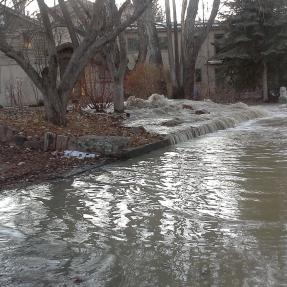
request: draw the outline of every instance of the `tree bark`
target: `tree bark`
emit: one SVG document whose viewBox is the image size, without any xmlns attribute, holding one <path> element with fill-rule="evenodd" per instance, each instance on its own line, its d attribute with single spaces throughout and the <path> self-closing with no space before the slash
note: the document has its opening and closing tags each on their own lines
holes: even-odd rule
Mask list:
<svg viewBox="0 0 287 287">
<path fill-rule="evenodd" d="M 124 92 L 123 81 L 120 79 L 116 79 L 114 82 L 114 93 L 113 97 L 114 107 L 114 111 L 117 113 L 123 113 L 124 111 Z"/>
<path fill-rule="evenodd" d="M 191 56 L 193 57 L 189 58 L 189 63 L 185 64 L 184 63 L 183 71 L 184 79 L 183 77 L 184 88 L 183 86 L 184 94 L 185 98 L 190 99 L 191 99 L 194 97 L 195 87 L 195 75 L 196 59 L 197 57 L 195 56 Z"/>
<path fill-rule="evenodd" d="M 219 9 L 220 4 L 220 0 L 214 0 L 212 10 L 209 18 L 207 23 L 201 30 L 198 36 L 195 39 L 196 27 L 196 18 L 198 10 L 199 0 L 189 1 L 189 4 L 187 8 L 187 12 L 183 38 L 184 36 L 183 62 L 184 67 L 183 70 L 183 83 L 184 87 L 185 97 L 189 98 L 194 96 L 195 84 L 195 80 L 196 62 L 199 52 L 211 29 L 213 25 Z"/>
<path fill-rule="evenodd" d="M 57 0 L 59 1 L 59 5 L 63 15 L 63 17 L 67 26 L 71 40 L 72 43 L 75 50 L 79 45 L 79 41 L 78 38 L 74 25 L 72 21 L 71 16 L 69 13 L 67 8 L 66 3 L 64 0 Z"/>
<path fill-rule="evenodd" d="M 175 62 L 173 44 L 173 40 L 172 42 L 173 37 L 171 20 L 170 5 L 170 4 L 169 0 L 165 0 L 166 21 L 167 29 L 168 49 L 169 65 L 170 73 L 172 88 L 172 98 L 175 98 L 177 89 L 177 83 L 175 67 Z"/>
<path fill-rule="evenodd" d="M 59 94 L 57 90 L 52 88 L 53 87 L 47 87 L 46 90 L 44 99 L 46 120 L 58 126 L 65 126 L 67 122 L 66 119 L 66 106 L 63 105 L 62 99 L 62 95 Z"/>
<path fill-rule="evenodd" d="M 160 48 L 159 39 L 156 27 L 155 19 L 154 14 L 152 3 L 150 3 L 147 8 L 145 14 L 145 24 L 148 37 L 149 41 L 148 40 L 149 54 L 149 62 L 160 68 L 162 68 L 163 64 L 162 56 Z"/>
<path fill-rule="evenodd" d="M 263 100 L 264 102 L 268 102 L 269 98 L 268 93 L 268 67 L 266 62 L 264 59 L 263 66 L 262 80 L 263 90 Z"/>
<path fill-rule="evenodd" d="M 114 111 L 118 113 L 124 113 L 124 80 L 127 68 L 128 59 L 127 58 L 127 51 L 126 38 L 124 33 L 120 33 L 118 37 L 114 42 L 110 44 L 110 49 L 107 55 L 107 61 L 108 67 L 114 81 L 114 92 L 113 97 L 114 107 Z M 111 0 L 110 6 L 111 14 L 114 18 L 114 25 L 117 26 L 120 24 L 121 18 L 120 14 L 116 12 L 118 12 L 117 7 L 114 0 Z"/>
<path fill-rule="evenodd" d="M 147 7 L 151 0 L 141 1 L 141 5 L 124 22 L 120 22 L 112 27 L 105 25 L 108 20 L 106 13 L 106 0 L 99 0 L 95 2 L 89 23 L 84 33 L 81 33 L 82 41 L 77 44 L 75 30 L 79 35 L 78 29 L 74 27 L 73 23 L 65 21 L 66 17 L 62 17 L 62 21 L 68 29 L 75 45 L 73 46 L 78 46 L 74 51 L 62 77 L 58 77 L 59 67 L 58 57 L 51 19 L 49 14 L 50 9 L 46 5 L 45 0 L 37 0 L 40 12 L 41 21 L 34 23 L 37 31 L 41 31 L 45 38 L 48 53 L 47 66 L 43 71 L 38 71 L 22 52 L 16 51 L 7 41 L 6 37 L 10 33 L 0 28 L 0 51 L 4 52 L 6 55 L 16 61 L 27 74 L 43 95 L 45 106 L 47 120 L 58 125 L 66 125 L 66 110 L 71 92 L 85 67 L 94 56 L 96 52 L 104 50 L 108 43 L 112 43 L 123 31 L 140 17 Z M 64 1 L 61 1 L 64 14 L 69 12 L 65 8 Z M 124 64 L 119 66 L 119 74 L 121 76 Z M 57 18 L 62 16 L 54 16 Z"/>
<path fill-rule="evenodd" d="M 138 33 L 139 45 L 139 49 L 138 56 L 136 61 L 135 68 L 136 68 L 140 65 L 145 63 L 146 61 L 148 50 L 148 35 L 147 37 L 144 21 L 142 17 L 138 20 Z"/>
<path fill-rule="evenodd" d="M 177 18 L 177 7 L 175 1 L 176 0 L 172 0 L 173 5 L 173 9 L 174 27 L 174 49 L 175 67 L 175 71 L 177 86 L 178 89 L 180 85 L 180 64 L 179 45 L 179 38 Z"/>
<path fill-rule="evenodd" d="M 187 8 L 187 0 L 183 0 L 182 2 L 181 21 L 181 48 L 180 65 L 180 86 L 183 90 L 183 71 L 184 57 L 185 35 L 185 16 Z"/>
<path fill-rule="evenodd" d="M 135 69 L 140 65 L 145 63 L 146 61 L 148 50 L 148 38 L 145 25 L 145 14 L 138 19 L 137 24 L 138 31 L 139 49 L 137 58 L 135 62 L 135 66 L 134 69 Z M 133 1 L 135 8 L 138 8 L 141 4 L 141 0 L 135 0 Z"/>
</svg>

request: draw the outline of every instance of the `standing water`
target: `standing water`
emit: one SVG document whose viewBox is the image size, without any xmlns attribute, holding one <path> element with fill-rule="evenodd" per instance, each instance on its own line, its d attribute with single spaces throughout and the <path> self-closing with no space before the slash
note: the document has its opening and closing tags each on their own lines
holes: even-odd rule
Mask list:
<svg viewBox="0 0 287 287">
<path fill-rule="evenodd" d="M 0 196 L 0 286 L 91 286 L 170 286 L 287 286 L 287 109 L 274 107 L 272 117 L 251 122 L 234 129 L 219 132 L 132 160 L 106 167 L 100 172 L 57 183 L 41 185 L 19 190 L 1 191 Z"/>
</svg>

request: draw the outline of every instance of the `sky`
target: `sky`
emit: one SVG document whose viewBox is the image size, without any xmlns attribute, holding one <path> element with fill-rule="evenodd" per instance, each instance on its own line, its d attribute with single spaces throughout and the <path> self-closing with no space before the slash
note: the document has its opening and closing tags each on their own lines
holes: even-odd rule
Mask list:
<svg viewBox="0 0 287 287">
<path fill-rule="evenodd" d="M 205 15 L 205 19 L 206 18 L 208 17 L 212 7 L 213 0 L 200 0 L 200 4 L 198 16 L 199 18 L 203 19 L 203 15 Z M 178 20 L 180 20 L 182 0 L 176 0 L 177 6 Z M 37 9 L 37 6 L 34 2 L 27 7 L 27 10 L 31 13 Z M 49 6 L 53 6 L 55 2 L 57 5 L 57 0 L 46 0 L 46 2 Z M 165 0 L 159 0 L 160 3 L 164 10 L 165 4 Z M 118 2 L 119 4 L 123 2 L 125 0 L 118 0 Z M 172 4 L 170 0 L 171 10 L 172 8 Z M 206 9 L 203 9 L 203 5 L 204 7 Z"/>
</svg>

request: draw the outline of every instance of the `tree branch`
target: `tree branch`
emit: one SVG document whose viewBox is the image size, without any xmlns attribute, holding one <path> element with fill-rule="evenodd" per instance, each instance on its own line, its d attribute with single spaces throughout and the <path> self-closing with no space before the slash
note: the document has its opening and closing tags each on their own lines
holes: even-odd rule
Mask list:
<svg viewBox="0 0 287 287">
<path fill-rule="evenodd" d="M 27 61 L 22 53 L 20 52 L 15 51 L 13 47 L 7 44 L 7 43 L 3 36 L 0 33 L 0 50 L 8 57 L 14 60 L 27 74 L 33 82 L 38 89 L 42 92 L 44 91 L 43 81 L 42 79 L 30 62 Z"/>
<path fill-rule="evenodd" d="M 121 24 L 113 29 L 109 33 L 105 33 L 101 36 L 95 35 L 89 35 L 85 37 L 81 44 L 76 50 L 73 55 L 68 65 L 60 85 L 58 89 L 65 95 L 67 101 L 68 93 L 74 86 L 80 74 L 88 63 L 94 56 L 97 51 L 113 40 L 129 26 L 139 18 L 144 12 L 152 0 L 148 0 L 143 3 L 141 7 L 135 10 L 133 14 L 126 20 Z M 81 58 L 80 64 L 78 59 Z"/>
<path fill-rule="evenodd" d="M 56 83 L 57 79 L 58 72 L 57 70 L 58 66 L 57 53 L 52 26 L 49 17 L 49 9 L 46 4 L 44 0 L 37 0 L 41 15 L 43 25 L 48 47 L 49 58 L 48 61 L 49 68 L 48 72 L 49 84 L 53 85 Z"/>
<path fill-rule="evenodd" d="M 59 0 L 60 9 L 61 9 L 65 23 L 66 23 L 72 43 L 72 44 L 75 50 L 79 45 L 79 42 L 75 29 L 74 25 L 71 18 L 71 15 L 69 15 L 66 4 L 64 0 Z"/>
<path fill-rule="evenodd" d="M 201 34 L 199 41 L 199 46 L 201 46 L 205 40 L 211 29 L 214 23 L 216 17 L 218 13 L 221 1 L 219 0 L 214 0 L 212 10 L 210 16 L 206 25 L 203 32 Z"/>
</svg>

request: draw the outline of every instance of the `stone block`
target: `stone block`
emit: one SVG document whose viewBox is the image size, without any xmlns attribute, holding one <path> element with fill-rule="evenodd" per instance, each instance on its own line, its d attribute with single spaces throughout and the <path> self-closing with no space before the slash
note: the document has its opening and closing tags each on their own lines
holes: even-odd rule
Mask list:
<svg viewBox="0 0 287 287">
<path fill-rule="evenodd" d="M 56 150 L 59 151 L 63 151 L 67 149 L 68 147 L 68 145 L 69 137 L 62 135 L 58 135 L 56 141 Z"/>
<path fill-rule="evenodd" d="M 23 147 L 26 148 L 33 150 L 39 151 L 43 150 L 43 141 L 39 140 L 32 139 L 28 140 L 24 143 Z"/>
<path fill-rule="evenodd" d="M 78 150 L 79 148 L 78 143 L 76 138 L 70 137 L 68 140 L 67 146 L 67 150 Z"/>
<path fill-rule="evenodd" d="M 184 109 L 190 110 L 194 110 L 194 109 L 191 105 L 183 104 L 182 107 Z"/>
<path fill-rule="evenodd" d="M 196 110 L 195 113 L 197 115 L 210 114 L 210 112 L 205 109 L 200 109 L 202 110 Z"/>
<path fill-rule="evenodd" d="M 128 144 L 130 140 L 131 139 L 127 137 L 113 136 L 83 136 L 79 138 L 78 139 L 77 143 L 78 145 L 78 149 L 83 151 L 90 152 L 95 152 L 100 153 L 106 155 L 114 155 L 119 153 L 123 148 L 127 147 Z"/>
<path fill-rule="evenodd" d="M 5 125 L 0 125 L 0 142 L 3 142 L 8 143 L 13 142 L 15 133 L 17 133 L 14 130 Z"/>
<path fill-rule="evenodd" d="M 13 140 L 16 145 L 19 146 L 23 146 L 24 144 L 27 140 L 27 138 L 25 136 L 21 135 L 15 135 Z"/>
<path fill-rule="evenodd" d="M 161 125 L 163 126 L 170 127 L 174 127 L 179 125 L 183 123 L 183 121 L 182 120 L 178 118 L 173 118 L 175 119 L 168 120 L 162 123 Z"/>
<path fill-rule="evenodd" d="M 45 153 L 47 151 L 55 151 L 56 147 L 56 142 L 57 138 L 56 134 L 50 132 L 46 132 L 44 136 L 44 149 Z"/>
</svg>

